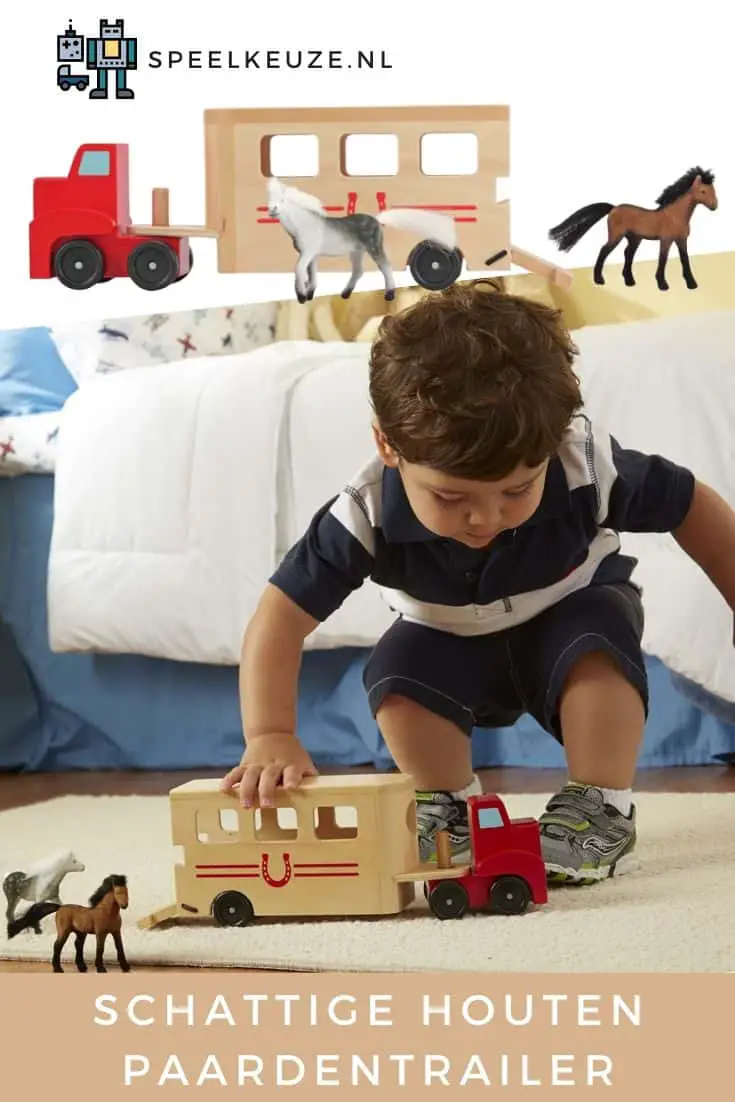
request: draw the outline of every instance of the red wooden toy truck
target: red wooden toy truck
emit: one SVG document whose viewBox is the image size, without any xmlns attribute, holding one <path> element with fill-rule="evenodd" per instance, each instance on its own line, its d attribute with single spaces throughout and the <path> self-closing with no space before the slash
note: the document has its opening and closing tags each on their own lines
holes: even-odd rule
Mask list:
<svg viewBox="0 0 735 1102">
<path fill-rule="evenodd" d="M 511 820 L 501 798 L 493 793 L 469 797 L 468 802 L 472 863 L 466 871 L 457 868 L 457 878 L 427 879 L 425 893 L 431 912 L 440 919 L 461 918 L 467 911 L 481 909 L 503 914 L 524 913 L 530 903 L 543 904 L 547 902 L 547 877 L 541 853 L 539 826 L 535 819 Z M 444 837 L 439 837 L 438 867 L 444 869 L 451 867 L 448 857 L 448 844 Z"/>
<path fill-rule="evenodd" d="M 134 226 L 130 216 L 128 146 L 119 144 L 87 144 L 78 148 L 67 176 L 58 178 L 38 178 L 33 183 L 33 219 L 30 225 L 30 277 L 34 279 L 55 277 L 67 287 L 81 291 L 116 277 L 127 276 L 144 290 L 158 290 L 186 276 L 191 269 L 191 251 L 187 237 L 198 232 L 196 227 Z M 156 190 L 153 194 L 154 221 L 167 222 L 167 192 Z"/>
</svg>

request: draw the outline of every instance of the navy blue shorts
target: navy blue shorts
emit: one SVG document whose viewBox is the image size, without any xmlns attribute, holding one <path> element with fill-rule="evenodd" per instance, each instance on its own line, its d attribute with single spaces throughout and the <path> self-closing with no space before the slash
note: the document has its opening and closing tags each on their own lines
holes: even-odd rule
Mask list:
<svg viewBox="0 0 735 1102">
<path fill-rule="evenodd" d="M 562 738 L 559 719 L 560 696 L 568 674 L 580 657 L 589 652 L 604 652 L 616 660 L 623 673 L 639 692 L 648 715 L 648 683 L 641 647 L 644 619 L 640 590 L 630 582 L 611 585 L 594 585 L 574 593 L 529 621 L 497 633 L 471 637 L 458 636 L 399 619 L 377 643 L 366 666 L 364 680 L 373 717 L 389 693 L 406 697 L 452 722 L 469 735 L 474 727 L 497 728 L 511 726 L 526 713 L 561 742 Z"/>
</svg>

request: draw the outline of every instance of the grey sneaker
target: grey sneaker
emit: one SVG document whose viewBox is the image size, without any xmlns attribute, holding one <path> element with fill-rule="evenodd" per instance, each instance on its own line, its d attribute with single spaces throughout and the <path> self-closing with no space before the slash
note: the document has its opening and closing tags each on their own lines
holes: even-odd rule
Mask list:
<svg viewBox="0 0 735 1102">
<path fill-rule="evenodd" d="M 449 836 L 451 857 L 455 863 L 468 863 L 471 858 L 467 805 L 465 801 L 456 799 L 446 792 L 435 792 L 417 791 L 416 796 L 416 809 L 419 855 L 421 862 L 432 862 L 436 860 L 436 851 L 435 836 L 438 831 L 446 831 Z"/>
<path fill-rule="evenodd" d="M 550 883 L 564 883 L 591 884 L 630 870 L 634 863 L 632 855 L 636 842 L 636 810 L 633 806 L 628 818 L 605 802 L 602 791 L 598 787 L 568 784 L 550 800 L 539 820 L 542 854 Z"/>
</svg>

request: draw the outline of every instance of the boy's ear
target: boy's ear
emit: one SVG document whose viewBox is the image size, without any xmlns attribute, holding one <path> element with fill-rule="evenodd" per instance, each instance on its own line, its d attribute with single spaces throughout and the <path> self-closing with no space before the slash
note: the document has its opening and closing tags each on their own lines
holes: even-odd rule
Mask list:
<svg viewBox="0 0 735 1102">
<path fill-rule="evenodd" d="M 387 467 L 397 467 L 399 462 L 399 457 L 393 449 L 388 443 L 385 436 L 377 423 L 373 423 L 373 433 L 377 449 L 380 457 Z"/>
</svg>

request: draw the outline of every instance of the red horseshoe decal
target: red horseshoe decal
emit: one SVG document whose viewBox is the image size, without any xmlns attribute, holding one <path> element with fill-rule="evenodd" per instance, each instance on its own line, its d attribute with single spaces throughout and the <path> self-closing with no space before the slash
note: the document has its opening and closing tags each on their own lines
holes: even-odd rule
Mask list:
<svg viewBox="0 0 735 1102">
<path fill-rule="evenodd" d="M 284 867 L 283 876 L 279 879 L 272 878 L 269 868 L 270 855 L 267 853 L 263 853 L 261 859 L 261 870 L 263 878 L 268 886 L 276 888 L 280 888 L 284 886 L 291 880 L 292 874 L 292 867 L 290 853 L 283 853 L 283 863 Z"/>
</svg>

